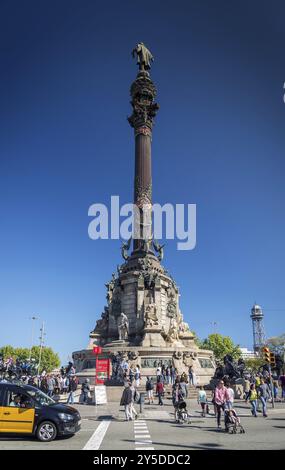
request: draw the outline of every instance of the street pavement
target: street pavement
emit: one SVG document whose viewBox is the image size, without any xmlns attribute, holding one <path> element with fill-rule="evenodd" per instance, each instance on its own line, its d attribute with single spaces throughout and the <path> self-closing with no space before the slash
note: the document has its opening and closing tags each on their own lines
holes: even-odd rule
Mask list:
<svg viewBox="0 0 285 470">
<path fill-rule="evenodd" d="M 8 449 L 61 450 L 65 449 L 108 450 L 173 450 L 185 451 L 199 449 L 230 449 L 235 450 L 258 449 L 285 449 L 285 403 L 277 403 L 275 410 L 268 406 L 268 418 L 263 418 L 262 413 L 256 418 L 251 416 L 249 405 L 241 401 L 237 402 L 235 406 L 246 434 L 229 434 L 217 429 L 216 421 L 213 413 L 202 419 L 199 406 L 195 400 L 188 400 L 188 407 L 191 417 L 191 424 L 176 424 L 174 420 L 173 408 L 170 400 L 166 400 L 163 406 L 145 404 L 144 409 L 138 420 L 127 422 L 126 423 L 123 408 L 114 403 L 106 405 L 74 405 L 80 411 L 82 418 L 82 426 L 80 431 L 72 437 L 59 438 L 49 443 L 42 443 L 31 437 L 15 437 L 0 435 L 0 450 Z"/>
</svg>

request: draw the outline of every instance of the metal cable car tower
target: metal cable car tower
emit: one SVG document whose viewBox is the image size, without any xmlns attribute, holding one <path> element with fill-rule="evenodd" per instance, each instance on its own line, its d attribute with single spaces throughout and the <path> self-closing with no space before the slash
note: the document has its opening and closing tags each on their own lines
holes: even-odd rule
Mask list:
<svg viewBox="0 0 285 470">
<path fill-rule="evenodd" d="M 251 311 L 251 315 L 253 331 L 253 344 L 254 352 L 256 353 L 260 353 L 262 348 L 266 344 L 265 333 L 264 325 L 263 320 L 264 316 L 261 307 L 255 303 L 252 308 Z"/>
</svg>

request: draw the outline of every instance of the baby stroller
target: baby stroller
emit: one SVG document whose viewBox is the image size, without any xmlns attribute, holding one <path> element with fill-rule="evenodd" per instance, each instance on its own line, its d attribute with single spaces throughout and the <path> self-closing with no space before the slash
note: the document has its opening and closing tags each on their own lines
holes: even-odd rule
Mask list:
<svg viewBox="0 0 285 470">
<path fill-rule="evenodd" d="M 180 400 L 175 407 L 175 414 L 176 422 L 180 424 L 186 423 L 190 424 L 190 417 L 187 410 L 186 403 L 184 400 Z"/>
<path fill-rule="evenodd" d="M 233 409 L 225 409 L 225 431 L 231 434 L 244 433 L 246 432 L 240 422 L 240 418 L 237 415 L 235 410 Z"/>
</svg>

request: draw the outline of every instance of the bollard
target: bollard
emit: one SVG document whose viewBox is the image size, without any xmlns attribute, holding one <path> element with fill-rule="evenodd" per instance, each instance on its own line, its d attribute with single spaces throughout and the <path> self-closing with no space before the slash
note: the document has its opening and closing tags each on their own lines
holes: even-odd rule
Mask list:
<svg viewBox="0 0 285 470">
<path fill-rule="evenodd" d="M 144 393 L 141 393 L 140 396 L 140 403 L 139 401 L 140 405 L 140 414 L 144 413 L 143 412 L 143 408 L 145 396 Z"/>
</svg>

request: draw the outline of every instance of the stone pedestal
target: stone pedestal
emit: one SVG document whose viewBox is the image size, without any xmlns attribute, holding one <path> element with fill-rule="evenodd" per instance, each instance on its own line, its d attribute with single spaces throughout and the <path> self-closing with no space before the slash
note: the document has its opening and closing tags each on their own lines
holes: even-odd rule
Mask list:
<svg viewBox="0 0 285 470">
<path fill-rule="evenodd" d="M 144 335 L 142 343 L 143 348 L 150 348 L 155 347 L 159 348 L 163 348 L 167 347 L 165 341 L 161 335 L 161 328 L 157 327 L 153 326 L 155 327 L 149 327 L 144 329 Z"/>
</svg>

